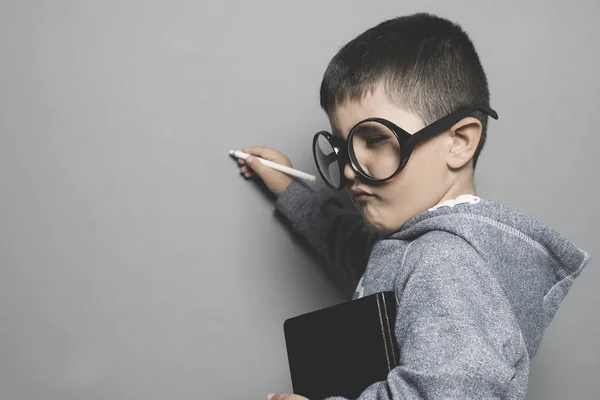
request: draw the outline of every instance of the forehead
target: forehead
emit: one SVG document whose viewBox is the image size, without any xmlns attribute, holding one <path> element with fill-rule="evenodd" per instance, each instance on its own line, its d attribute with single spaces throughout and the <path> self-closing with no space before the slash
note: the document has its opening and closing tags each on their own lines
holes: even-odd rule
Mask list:
<svg viewBox="0 0 600 400">
<path fill-rule="evenodd" d="M 388 97 L 380 88 L 372 93 L 368 93 L 360 101 L 347 101 L 336 106 L 334 110 L 328 115 L 333 135 L 346 139 L 352 127 L 362 120 L 373 117 L 384 118 L 394 123 L 409 133 L 414 133 L 425 126 L 422 119 L 417 115 L 391 102 Z"/>
</svg>

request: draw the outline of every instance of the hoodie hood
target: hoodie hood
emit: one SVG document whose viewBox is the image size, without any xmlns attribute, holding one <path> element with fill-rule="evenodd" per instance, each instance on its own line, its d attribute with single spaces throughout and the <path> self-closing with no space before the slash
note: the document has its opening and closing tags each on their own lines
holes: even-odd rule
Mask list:
<svg viewBox="0 0 600 400">
<path fill-rule="evenodd" d="M 589 262 L 591 257 L 549 226 L 527 215 L 493 201 L 474 197 L 473 201 L 458 203 L 446 203 L 431 209 L 411 219 L 397 232 L 391 235 L 389 239 L 397 239 L 410 242 L 432 231 L 444 231 L 459 236 L 469 243 L 481 256 L 490 267 L 496 279 L 504 291 L 520 327 L 530 356 L 535 356 L 545 329 L 553 318 L 560 304 L 568 292 L 574 280 Z"/>
</svg>

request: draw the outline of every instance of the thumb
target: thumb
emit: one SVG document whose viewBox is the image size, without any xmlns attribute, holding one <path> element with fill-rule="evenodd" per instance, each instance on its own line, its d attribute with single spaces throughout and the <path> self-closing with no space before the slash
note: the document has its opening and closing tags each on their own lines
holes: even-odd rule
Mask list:
<svg viewBox="0 0 600 400">
<path fill-rule="evenodd" d="M 246 158 L 246 162 L 248 166 L 250 166 L 252 170 L 260 176 L 262 177 L 263 174 L 268 167 L 267 167 L 256 157 L 251 155 Z"/>
<path fill-rule="evenodd" d="M 262 163 L 262 162 L 257 156 L 249 156 L 246 160 L 247 165 L 251 168 L 260 179 L 265 183 L 269 190 L 278 196 L 289 186 L 292 181 L 290 177 L 281 172 L 275 170 Z"/>
</svg>

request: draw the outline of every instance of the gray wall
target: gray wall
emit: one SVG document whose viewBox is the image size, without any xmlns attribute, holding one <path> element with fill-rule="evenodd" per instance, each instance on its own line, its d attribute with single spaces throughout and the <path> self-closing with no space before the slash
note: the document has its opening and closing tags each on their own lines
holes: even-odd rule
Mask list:
<svg viewBox="0 0 600 400">
<path fill-rule="evenodd" d="M 0 4 L 0 397 L 4 399 L 261 399 L 272 391 L 291 391 L 282 325 L 283 319 L 345 300 L 308 252 L 301 248 L 274 215 L 271 202 L 254 184 L 243 180 L 226 151 L 257 143 L 284 150 L 299 168 L 316 174 L 309 149 L 312 133 L 328 124 L 318 105 L 318 85 L 327 63 L 340 46 L 367 28 L 392 16 L 426 10 L 460 21 L 474 39 L 489 76 L 494 106 L 501 119 L 492 123 L 488 146 L 482 157 L 477 179 L 480 195 L 501 201 L 546 221 L 595 257 L 600 257 L 597 205 L 599 191 L 597 158 L 600 96 L 599 2 L 551 2 L 311 1 L 293 2 L 271 1 L 10 1 Z M 576 283 L 548 330 L 531 372 L 530 399 L 594 398 L 600 390 L 598 262 L 593 260 Z"/>
</svg>

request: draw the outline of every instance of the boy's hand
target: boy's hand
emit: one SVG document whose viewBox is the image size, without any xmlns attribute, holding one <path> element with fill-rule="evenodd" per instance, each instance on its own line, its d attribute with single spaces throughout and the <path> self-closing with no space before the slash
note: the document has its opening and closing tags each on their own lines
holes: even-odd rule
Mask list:
<svg viewBox="0 0 600 400">
<path fill-rule="evenodd" d="M 242 159 L 238 159 L 238 163 L 241 167 L 240 169 L 244 176 L 248 178 L 255 174 L 259 176 L 270 190 L 277 196 L 283 193 L 288 186 L 292 183 L 293 178 L 286 174 L 265 166 L 263 163 L 254 157 L 251 161 L 249 157 L 248 162 Z M 273 149 L 264 147 L 248 147 L 242 149 L 242 152 L 284 165 L 292 168 L 292 164 L 286 155 Z"/>
<path fill-rule="evenodd" d="M 269 394 L 267 397 L 268 400 L 310 400 L 305 397 L 299 395 L 284 393 L 279 393 L 275 394 Z"/>
</svg>

